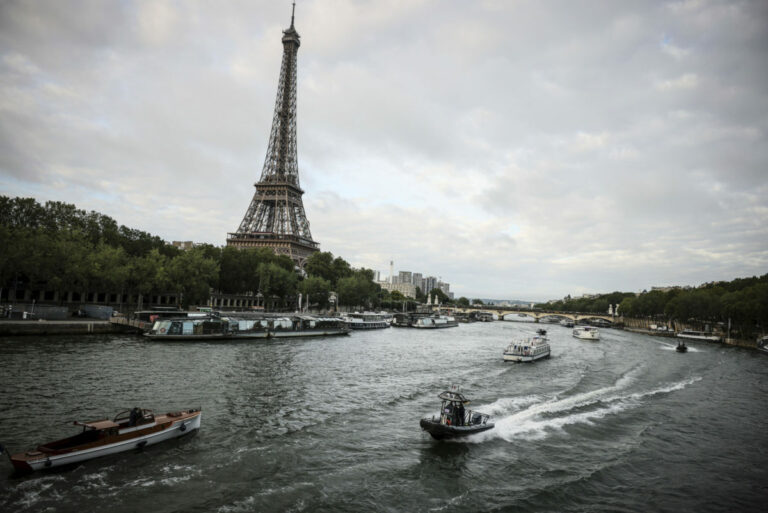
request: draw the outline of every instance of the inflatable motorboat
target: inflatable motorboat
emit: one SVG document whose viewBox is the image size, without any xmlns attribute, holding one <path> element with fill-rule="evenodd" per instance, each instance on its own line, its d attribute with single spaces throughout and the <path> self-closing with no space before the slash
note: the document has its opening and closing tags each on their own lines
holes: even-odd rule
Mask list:
<svg viewBox="0 0 768 513">
<path fill-rule="evenodd" d="M 434 438 L 438 440 L 465 436 L 488 430 L 494 427 L 494 423 L 489 422 L 490 416 L 482 413 L 473 411 L 465 408 L 470 402 L 461 393 L 452 391 L 445 391 L 437 396 L 442 400 L 440 415 L 421 419 L 420 424 L 421 428 L 426 431 Z"/>
</svg>

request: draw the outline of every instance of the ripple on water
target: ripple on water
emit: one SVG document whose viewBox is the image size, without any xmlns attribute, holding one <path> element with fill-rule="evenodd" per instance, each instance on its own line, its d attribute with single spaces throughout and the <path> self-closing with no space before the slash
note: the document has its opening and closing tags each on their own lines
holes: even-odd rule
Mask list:
<svg viewBox="0 0 768 513">
<path fill-rule="evenodd" d="M 68 470 L 0 482 L 0 510 L 11 511 L 79 510 L 118 513 L 140 509 L 174 511 L 456 511 L 463 510 L 580 511 L 593 506 L 608 510 L 643 510 L 649 504 L 644 490 L 657 490 L 656 510 L 698 510 L 705 498 L 716 505 L 737 494 L 741 511 L 758 510 L 768 447 L 762 414 L 768 382 L 768 364 L 746 351 L 700 344 L 691 359 L 671 352 L 674 346 L 643 335 L 602 330 L 602 341 L 590 344 L 573 338 L 569 330 L 552 325 L 548 330 L 553 357 L 530 365 L 503 363 L 501 353 L 512 338 L 530 333 L 533 328 L 509 323 L 480 323 L 434 332 L 392 329 L 328 339 L 248 343 L 162 344 L 124 337 L 0 340 L 0 356 L 9 372 L 0 377 L 0 433 L 8 446 L 26 448 L 70 434 L 69 421 L 102 418 L 137 404 L 165 411 L 193 406 L 204 407 L 200 434 L 140 451 L 92 461 Z M 452 443 L 437 443 L 419 429 L 418 418 L 438 412 L 438 394 L 456 383 L 472 401 L 470 408 L 494 415 L 495 429 Z M 681 489 L 669 485 L 678 475 L 697 476 Z M 730 433 L 726 448 L 719 433 Z"/>
</svg>

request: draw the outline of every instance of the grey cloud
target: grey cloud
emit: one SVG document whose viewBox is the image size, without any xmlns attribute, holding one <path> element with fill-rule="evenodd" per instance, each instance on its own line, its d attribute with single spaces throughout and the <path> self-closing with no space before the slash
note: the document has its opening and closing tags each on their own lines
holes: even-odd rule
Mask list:
<svg viewBox="0 0 768 513">
<path fill-rule="evenodd" d="M 313 234 L 323 247 L 359 265 L 384 271 L 391 256 L 400 267 L 443 276 L 460 295 L 544 297 L 579 291 L 647 288 L 660 283 L 692 283 L 764 272 L 768 264 L 767 232 L 768 84 L 768 7 L 760 1 L 632 2 L 516 2 L 486 1 L 301 2 L 297 7 L 296 26 L 303 39 L 299 53 L 298 144 L 305 203 Z M 266 151 L 282 50 L 279 37 L 289 21 L 290 2 L 50 2 L 6 2 L 0 5 L 0 178 L 7 195 L 36 190 L 41 199 L 63 199 L 172 240 L 187 239 L 223 244 L 227 232 L 236 228 L 253 194 Z"/>
</svg>

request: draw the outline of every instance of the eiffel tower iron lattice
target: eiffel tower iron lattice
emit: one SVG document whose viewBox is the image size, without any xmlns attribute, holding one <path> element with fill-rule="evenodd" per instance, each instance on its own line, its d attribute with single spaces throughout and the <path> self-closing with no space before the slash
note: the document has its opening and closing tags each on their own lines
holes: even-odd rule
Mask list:
<svg viewBox="0 0 768 513">
<path fill-rule="evenodd" d="M 312 253 L 319 251 L 319 244 L 313 240 L 302 202 L 303 191 L 300 187 L 297 154 L 296 127 L 296 84 L 297 54 L 301 39 L 294 27 L 294 12 L 292 12 L 291 26 L 282 33 L 283 53 L 274 114 L 267 152 L 260 180 L 255 185 L 256 191 L 237 232 L 228 234 L 227 245 L 241 248 L 270 247 L 278 254 L 289 255 L 301 268 Z"/>
</svg>

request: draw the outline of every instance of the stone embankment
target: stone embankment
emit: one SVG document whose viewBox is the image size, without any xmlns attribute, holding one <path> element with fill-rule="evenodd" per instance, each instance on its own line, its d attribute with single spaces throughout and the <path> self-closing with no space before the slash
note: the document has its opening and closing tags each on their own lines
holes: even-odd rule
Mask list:
<svg viewBox="0 0 768 513">
<path fill-rule="evenodd" d="M 107 320 L 82 319 L 61 321 L 59 320 L 0 320 L 0 336 L 39 335 L 102 334 L 117 333 L 125 330 L 121 327 L 116 325 Z"/>
</svg>

